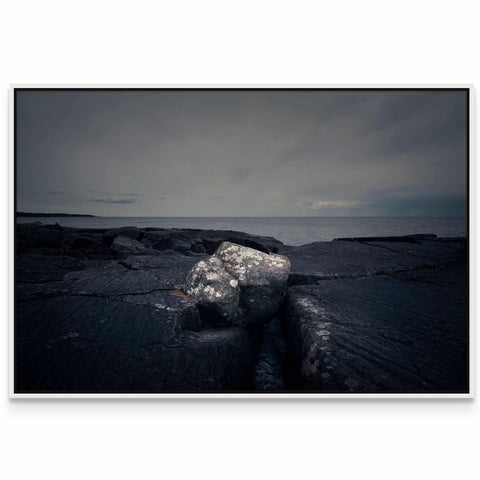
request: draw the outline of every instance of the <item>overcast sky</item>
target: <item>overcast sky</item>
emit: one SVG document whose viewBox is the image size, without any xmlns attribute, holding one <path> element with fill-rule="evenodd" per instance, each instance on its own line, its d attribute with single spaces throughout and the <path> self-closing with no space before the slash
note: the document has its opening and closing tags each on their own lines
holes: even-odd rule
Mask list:
<svg viewBox="0 0 480 480">
<path fill-rule="evenodd" d="M 85 213 L 107 216 L 466 216 L 467 149 L 466 92 L 462 91 L 90 91 L 22 91 L 17 93 L 17 198 L 19 211 Z"/>
</svg>

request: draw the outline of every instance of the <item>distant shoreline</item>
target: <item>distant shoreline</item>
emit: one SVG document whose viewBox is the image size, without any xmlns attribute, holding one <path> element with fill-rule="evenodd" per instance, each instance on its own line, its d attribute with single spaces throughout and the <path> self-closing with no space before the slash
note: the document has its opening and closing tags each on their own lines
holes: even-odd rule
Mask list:
<svg viewBox="0 0 480 480">
<path fill-rule="evenodd" d="M 166 229 L 170 228 L 183 229 L 220 230 L 242 231 L 257 235 L 272 236 L 289 245 L 301 245 L 317 241 L 329 241 L 335 238 L 356 237 L 369 237 L 400 236 L 415 233 L 423 234 L 427 233 L 436 234 L 440 237 L 451 237 L 464 236 L 468 233 L 467 222 L 464 218 L 453 219 L 423 218 L 381 218 L 367 219 L 355 217 L 351 218 L 321 218 L 317 217 L 295 218 L 222 218 L 208 217 L 204 218 L 196 217 L 105 217 L 101 216 L 89 217 L 19 217 L 15 220 L 17 224 L 39 222 L 46 224 L 52 224 L 57 223 L 67 228 L 105 228 L 109 229 L 130 226 L 145 228 Z"/>
<path fill-rule="evenodd" d="M 95 217 L 95 215 L 83 214 L 79 214 L 57 213 L 42 213 L 22 212 L 17 212 L 17 217 Z"/>
</svg>

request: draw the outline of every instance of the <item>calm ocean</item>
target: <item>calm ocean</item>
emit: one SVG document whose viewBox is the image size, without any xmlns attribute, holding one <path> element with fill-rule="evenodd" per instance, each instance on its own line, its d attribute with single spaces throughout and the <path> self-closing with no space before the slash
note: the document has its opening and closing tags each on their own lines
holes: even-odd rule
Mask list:
<svg viewBox="0 0 480 480">
<path fill-rule="evenodd" d="M 18 218 L 18 223 L 30 223 L 37 221 L 46 224 L 58 223 L 63 226 L 89 228 L 110 228 L 124 226 L 229 230 L 235 230 L 260 235 L 272 236 L 289 245 L 300 245 L 316 241 L 327 241 L 340 237 L 373 236 L 386 236 L 433 233 L 443 237 L 466 236 L 467 228 L 467 218 L 446 218 L 376 217 L 372 218 L 360 217 L 58 217 L 52 218 L 40 217 Z"/>
</svg>

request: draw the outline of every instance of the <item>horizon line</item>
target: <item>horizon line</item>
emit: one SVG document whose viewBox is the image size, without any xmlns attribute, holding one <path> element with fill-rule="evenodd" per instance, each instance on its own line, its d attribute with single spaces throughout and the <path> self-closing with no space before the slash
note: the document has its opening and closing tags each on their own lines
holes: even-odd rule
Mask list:
<svg viewBox="0 0 480 480">
<path fill-rule="evenodd" d="M 454 216 L 428 216 L 402 215 L 398 216 L 392 215 L 362 216 L 352 215 L 346 216 L 318 216 L 314 215 L 304 216 L 294 216 L 268 215 L 244 216 L 234 215 L 212 216 L 165 215 L 163 216 L 137 215 L 122 216 L 114 215 L 99 215 L 82 213 L 50 212 L 16 212 L 16 214 L 23 213 L 29 213 L 34 218 L 35 214 L 42 215 L 58 215 L 59 217 L 65 215 L 80 216 L 89 216 L 95 218 L 468 218 L 468 215 Z M 30 218 L 28 217 L 19 217 L 22 218 Z"/>
</svg>

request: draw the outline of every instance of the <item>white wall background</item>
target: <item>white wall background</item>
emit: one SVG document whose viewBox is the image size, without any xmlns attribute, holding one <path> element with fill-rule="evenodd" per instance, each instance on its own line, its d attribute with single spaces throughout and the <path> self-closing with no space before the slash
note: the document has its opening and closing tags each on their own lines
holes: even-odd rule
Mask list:
<svg viewBox="0 0 480 480">
<path fill-rule="evenodd" d="M 250 83 L 313 84 L 392 83 L 472 83 L 480 89 L 479 36 L 479 12 L 475 1 L 327 1 L 159 1 L 29 1 L 19 0 L 2 3 L 0 32 L 1 102 L 0 128 L 2 151 L 2 224 L 5 228 L 1 237 L 3 314 L 1 323 L 0 472 L 10 479 L 160 478 L 363 478 L 367 479 L 473 478 L 480 469 L 478 454 L 480 416 L 478 401 L 375 400 L 241 401 L 188 400 L 86 401 L 10 401 L 7 397 L 7 261 L 8 175 L 7 160 L 8 86 L 12 83 L 120 83 L 127 84 Z"/>
</svg>

